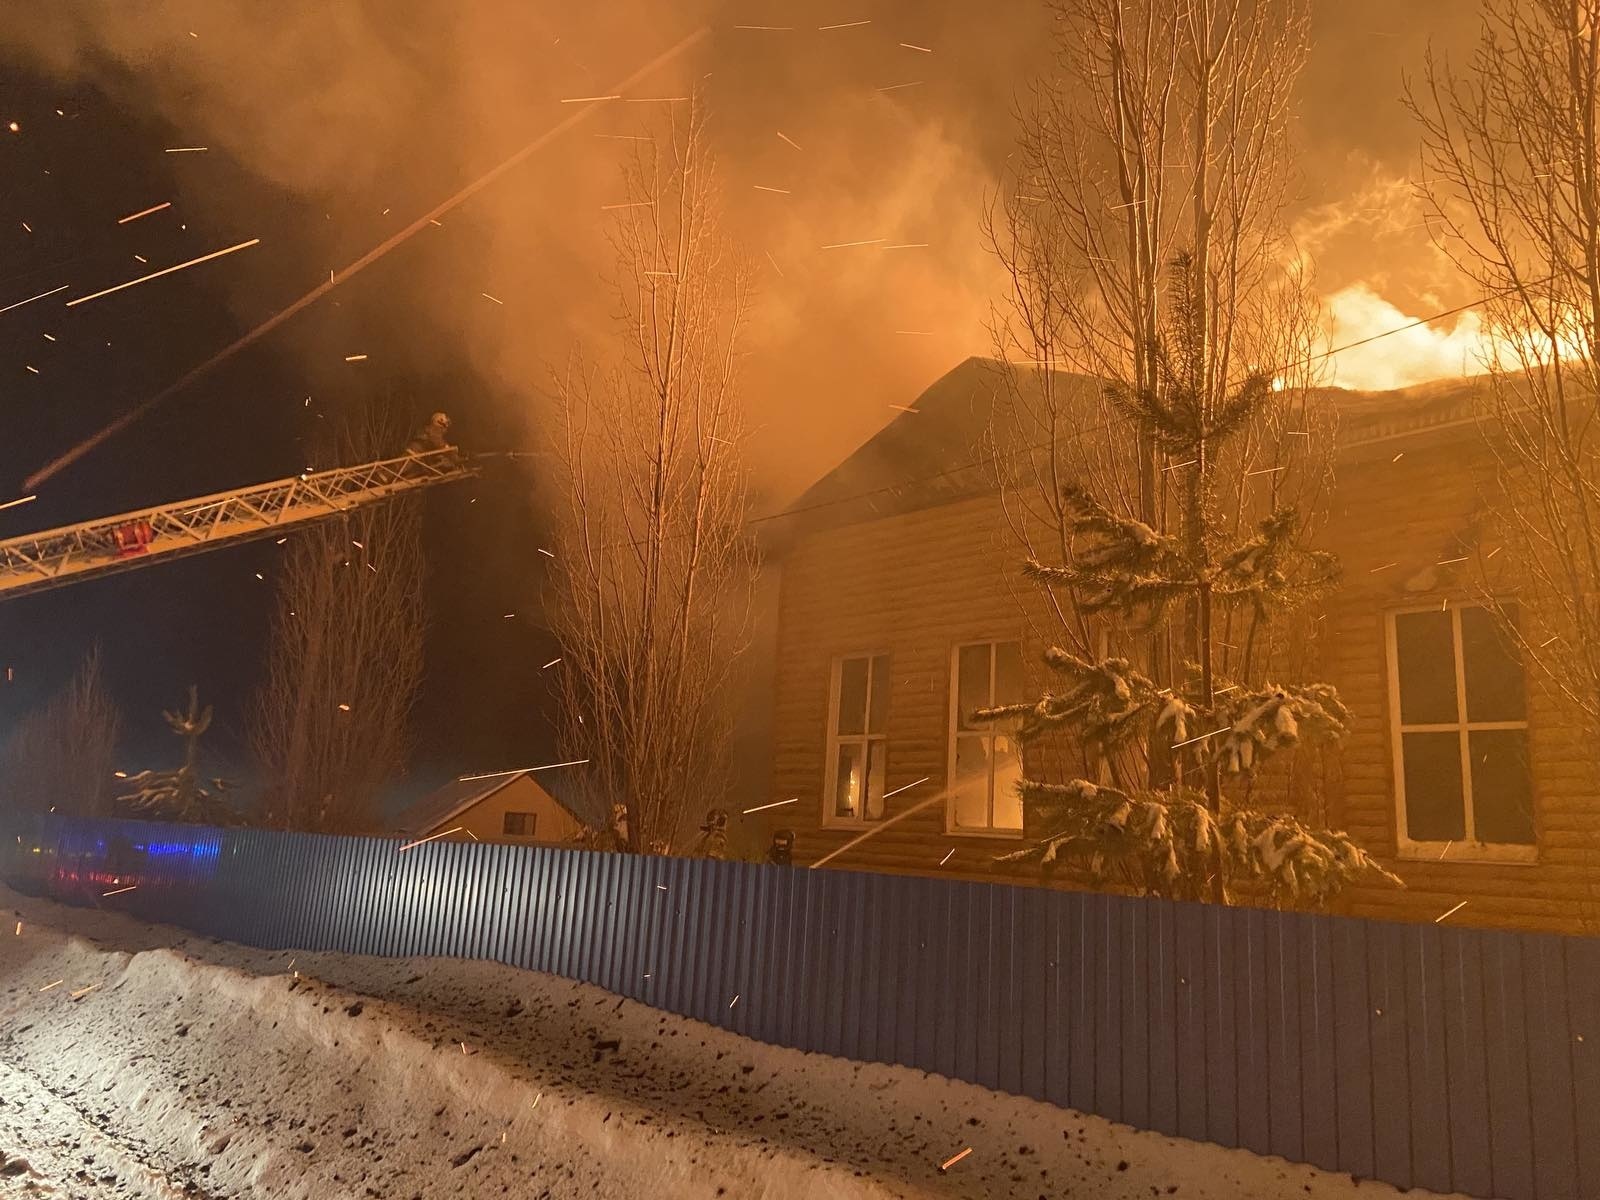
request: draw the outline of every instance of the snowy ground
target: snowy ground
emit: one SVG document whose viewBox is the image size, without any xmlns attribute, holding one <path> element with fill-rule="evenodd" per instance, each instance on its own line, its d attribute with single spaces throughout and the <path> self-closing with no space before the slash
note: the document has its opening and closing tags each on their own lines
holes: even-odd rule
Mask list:
<svg viewBox="0 0 1600 1200">
<path fill-rule="evenodd" d="M 1217 1147 L 1182 1142 L 901 1068 L 864 1065 L 765 1046 L 572 982 L 482 963 L 263 952 L 0 892 L 10 917 L 0 934 L 0 1195 L 106 1198 L 362 1197 L 694 1198 L 1093 1197 L 1097 1200 L 1389 1196 L 1395 1189 Z M 972 1151 L 942 1174 L 939 1165 L 969 1146 Z"/>
</svg>

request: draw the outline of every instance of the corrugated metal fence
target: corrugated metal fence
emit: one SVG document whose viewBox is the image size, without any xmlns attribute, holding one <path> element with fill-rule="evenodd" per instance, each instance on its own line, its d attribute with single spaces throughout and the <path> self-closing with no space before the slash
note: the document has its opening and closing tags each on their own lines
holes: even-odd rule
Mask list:
<svg viewBox="0 0 1600 1200">
<path fill-rule="evenodd" d="M 6 838 L 5 878 L 22 890 L 109 908 L 259 947 L 481 958 L 568 977 L 771 1043 L 862 1060 L 898 1063 L 1154 1129 L 1412 1186 L 1511 1199 L 1600 1197 L 1600 941 L 1241 909 L 942 880 L 435 840 L 402 852 L 396 840 L 50 819 Z"/>
</svg>

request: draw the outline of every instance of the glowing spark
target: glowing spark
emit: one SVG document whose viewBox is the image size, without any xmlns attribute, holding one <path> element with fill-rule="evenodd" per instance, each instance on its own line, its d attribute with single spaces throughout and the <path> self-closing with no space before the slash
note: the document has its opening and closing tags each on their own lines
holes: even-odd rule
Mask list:
<svg viewBox="0 0 1600 1200">
<path fill-rule="evenodd" d="M 481 292 L 480 295 L 498 305 L 503 305 L 503 301 L 487 293 Z"/>
<path fill-rule="evenodd" d="M 1392 460 L 1391 458 L 1391 463 L 1397 462 L 1403 457 L 1404 451 L 1396 454 Z"/>
<path fill-rule="evenodd" d="M 884 794 L 883 798 L 886 799 L 899 793 L 921 784 L 927 782 L 930 777 L 924 777 L 918 780 L 891 791 Z"/>
<path fill-rule="evenodd" d="M 1450 848 L 1453 844 L 1453 839 L 1448 841 L 1441 853 L 1439 861 L 1443 861 Z"/>
<path fill-rule="evenodd" d="M 64 980 L 58 980 L 39 989 L 42 992 L 50 990 L 64 983 Z"/>
<path fill-rule="evenodd" d="M 567 98 L 561 100 L 560 103 L 566 104 L 571 103 L 587 103 L 620 99 L 622 98 L 620 94 Z"/>
<path fill-rule="evenodd" d="M 559 657 L 551 660 L 542 666 L 541 670 L 547 669 L 563 660 Z"/>
<path fill-rule="evenodd" d="M 472 839 L 476 842 L 482 841 L 470 829 L 466 829 L 466 831 Z"/>
<path fill-rule="evenodd" d="M 914 248 L 927 248 L 929 244 L 925 243 L 902 243 L 898 244 L 888 244 L 881 247 L 884 251 Z"/>
<path fill-rule="evenodd" d="M 785 806 L 799 802 L 799 797 L 795 797 L 790 799 L 754 807 L 746 810 L 742 810 L 743 814 L 747 814 Z"/>
<path fill-rule="evenodd" d="M 818 28 L 819 31 L 824 31 L 858 27 L 871 24 L 870 19 L 851 22 L 820 26 Z"/>
<path fill-rule="evenodd" d="M 656 97 L 627 98 L 624 102 L 629 103 L 668 103 L 686 101 L 690 99 L 688 96 L 664 96 Z"/>
<path fill-rule="evenodd" d="M 351 707 L 346 703 L 342 703 L 337 706 L 340 712 L 347 712 L 351 711 Z"/>
<path fill-rule="evenodd" d="M 364 354 L 345 356 L 344 360 L 348 363 L 367 361 L 368 355 Z"/>
<path fill-rule="evenodd" d="M 1540 644 L 1539 648 L 1541 649 L 1559 639 L 1560 635 L 1556 635 Z"/>
<path fill-rule="evenodd" d="M 538 553 L 546 555 L 548 557 L 553 558 L 557 557 L 553 553 L 543 548 L 536 548 Z"/>
<path fill-rule="evenodd" d="M 187 261 L 92 294 L 75 299 L 67 302 L 67 307 L 72 307 L 174 272 L 215 259 L 258 244 L 261 240 L 257 238 Z"/>
<path fill-rule="evenodd" d="M 1435 918 L 1434 923 L 1439 923 L 1456 912 L 1467 904 L 1469 900 L 1463 900 L 1446 912 Z"/>
<path fill-rule="evenodd" d="M 655 885 L 658 890 L 667 891 L 667 886 L 658 884 Z"/>
<path fill-rule="evenodd" d="M 223 348 L 165 388 L 45 465 L 24 483 L 30 490 L 94 449 L 162 403 L 320 299 L 335 283 L 321 284 Z M 343 271 L 340 282 L 346 281 L 418 233 L 428 224 L 441 225 L 437 217 L 454 210 L 596 111 L 584 106 L 542 133 L 519 150 L 362 255 Z M 624 91 L 706 38 L 711 30 L 702 25 L 613 86 Z"/>
<path fill-rule="evenodd" d="M 352 540 L 351 545 L 359 549 L 364 549 L 363 545 L 360 541 Z"/>
<path fill-rule="evenodd" d="M 784 277 L 784 274 L 769 252 L 764 251 L 765 254 L 769 262 L 773 267 L 775 271 L 779 274 L 780 278 Z"/>
<path fill-rule="evenodd" d="M 601 211 L 607 211 L 637 207 L 653 207 L 654 201 L 642 201 L 640 202 L 633 202 L 610 204 L 601 206 Z"/>
<path fill-rule="evenodd" d="M 627 135 L 605 134 L 595 134 L 593 137 L 611 140 L 624 140 L 653 141 L 655 138 L 645 135 Z"/>
<path fill-rule="evenodd" d="M 54 336 L 48 333 L 42 335 L 47 340 L 54 342 L 57 340 Z"/>
<path fill-rule="evenodd" d="M 918 45 L 907 43 L 898 43 L 900 47 L 905 48 L 924 53 L 932 53 L 931 49 Z"/>
<path fill-rule="evenodd" d="M 1275 473 L 1279 471 L 1286 470 L 1287 466 L 1279 466 L 1279 467 L 1260 469 L 1252 471 L 1248 471 L 1244 474 L 1248 477 L 1262 474 Z"/>
<path fill-rule="evenodd" d="M 103 898 L 116 895 L 131 891 L 136 889 L 137 885 L 133 885 L 126 887 L 117 889 L 108 892 L 102 893 Z"/>
<path fill-rule="evenodd" d="M 1498 547 L 1486 556 L 1486 560 L 1491 559 L 1500 552 L 1503 547 Z"/>
<path fill-rule="evenodd" d="M 757 190 L 786 195 L 791 194 L 790 190 L 786 189 L 762 185 L 751 185 Z"/>
<path fill-rule="evenodd" d="M 8 125 L 9 131 L 16 133 L 20 132 L 20 124 L 16 121 L 11 121 Z"/>
<path fill-rule="evenodd" d="M 803 150 L 796 142 L 781 131 L 777 131 L 777 137 L 790 145 L 797 150 Z"/>
<path fill-rule="evenodd" d="M 171 202 L 163 202 L 163 203 L 141 210 L 119 219 L 118 224 L 125 224 L 171 207 Z"/>
<path fill-rule="evenodd" d="M 512 619 L 516 616 L 515 612 L 511 612 L 503 614 L 503 619 Z"/>
<path fill-rule="evenodd" d="M 1176 748 L 1197 742 L 1202 741 L 1229 731 L 1232 726 L 1220 728 L 1209 733 L 1174 744 L 1172 748 Z"/>
<path fill-rule="evenodd" d="M 934 336 L 933 331 L 899 330 L 893 332 L 898 335 L 919 336 Z"/>
<path fill-rule="evenodd" d="M 21 223 L 24 230 L 31 234 L 33 232 L 31 228 L 26 221 L 22 222 Z"/>
<path fill-rule="evenodd" d="M 901 411 L 911 413 L 916 413 L 920 411 L 914 407 L 893 404 L 889 404 L 888 407 Z"/>
<path fill-rule="evenodd" d="M 943 801 L 948 794 L 948 790 L 940 792 L 894 816 L 877 824 L 809 865 L 809 869 L 818 869 L 860 843 L 933 804 Z"/>
<path fill-rule="evenodd" d="M 965 1148 L 940 1165 L 940 1172 L 946 1171 L 952 1166 L 965 1158 L 973 1152 L 970 1146 Z"/>
<path fill-rule="evenodd" d="M 1164 472 L 1196 464 L 1199 459 L 1193 459 L 1182 462 L 1171 464 L 1164 468 Z"/>
<path fill-rule="evenodd" d="M 25 365 L 26 370 L 36 375 L 40 374 L 39 370 L 35 367 L 31 365 Z"/>
<path fill-rule="evenodd" d="M 51 290 L 11 304 L 0 309 L 0 314 L 30 303 L 36 300 L 56 294 L 67 289 L 71 285 L 63 285 Z"/>
<path fill-rule="evenodd" d="M 530 1107 L 530 1111 L 537 1108 L 539 1102 L 542 1098 L 542 1090 L 536 1094 L 534 1102 Z"/>
<path fill-rule="evenodd" d="M 924 82 L 919 80 L 877 88 L 876 90 L 880 92 L 887 92 L 917 86 L 919 86 Z"/>
<path fill-rule="evenodd" d="M 1448 565 L 1467 561 L 1467 556 L 1464 556 L 1445 560 L 1440 560 L 1434 565 Z"/>
<path fill-rule="evenodd" d="M 767 31 L 793 31 L 793 27 L 763 26 L 765 25 L 735 25 L 731 28 L 738 30 Z"/>
<path fill-rule="evenodd" d="M 126 779 L 128 774 L 124 771 L 119 770 L 114 772 L 114 778 Z"/>
<path fill-rule="evenodd" d="M 588 758 L 581 760 L 572 760 L 550 764 L 490 773 L 458 777 L 458 781 L 467 781 L 488 779 L 584 764 L 588 762 Z"/>
<path fill-rule="evenodd" d="M 23 923 L 19 920 L 16 925 L 15 932 L 16 937 L 21 935 Z"/>
<path fill-rule="evenodd" d="M 737 1003 L 740 995 L 736 993 L 729 1005 L 730 1011 Z"/>
<path fill-rule="evenodd" d="M 878 238 L 842 243 L 837 243 L 825 245 L 821 248 L 825 250 L 840 248 L 845 248 L 869 245 L 878 245 L 883 243 L 886 239 Z"/>
<path fill-rule="evenodd" d="M 938 865 L 942 866 L 946 864 L 955 852 L 955 848 L 953 846 L 940 861 Z"/>
<path fill-rule="evenodd" d="M 188 147 L 168 148 L 163 152 L 170 153 L 204 152 L 208 150 L 208 147 L 200 146 L 202 147 Z"/>
<path fill-rule="evenodd" d="M 454 833 L 461 831 L 461 827 L 455 827 L 406 844 L 398 848 L 398 852 L 403 852 L 415 847 L 448 835 Z"/>
<path fill-rule="evenodd" d="M 1378 567 L 1372 568 L 1368 573 L 1377 573 L 1389 569 L 1399 564 L 1391 562 Z"/>
<path fill-rule="evenodd" d="M 85 995 L 89 992 L 97 988 L 100 984 L 93 984 L 69 994 L 69 998 L 75 1000 Z"/>
</svg>

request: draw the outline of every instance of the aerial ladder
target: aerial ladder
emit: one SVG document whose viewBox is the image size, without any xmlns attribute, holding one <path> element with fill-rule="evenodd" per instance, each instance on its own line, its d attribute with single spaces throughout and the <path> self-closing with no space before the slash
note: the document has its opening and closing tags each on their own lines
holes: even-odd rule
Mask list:
<svg viewBox="0 0 1600 1200">
<path fill-rule="evenodd" d="M 299 476 L 0 540 L 0 601 L 246 542 L 285 535 L 295 529 L 426 488 L 479 475 L 453 446 L 353 466 L 317 472 L 308 470 Z"/>
</svg>

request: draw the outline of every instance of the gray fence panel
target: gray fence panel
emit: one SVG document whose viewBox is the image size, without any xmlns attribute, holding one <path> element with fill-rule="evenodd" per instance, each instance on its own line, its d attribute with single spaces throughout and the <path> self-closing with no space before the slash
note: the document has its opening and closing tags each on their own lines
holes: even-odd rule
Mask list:
<svg viewBox="0 0 1600 1200">
<path fill-rule="evenodd" d="M 1335 919 L 1331 927 L 1332 972 L 1334 1007 L 1335 1072 L 1338 1119 L 1339 1169 L 1364 1178 L 1374 1175 L 1373 1074 L 1366 935 L 1368 926 L 1356 921 Z"/>
<path fill-rule="evenodd" d="M 402 849 L 399 841 L 118 822 L 82 823 L 49 817 L 0 835 L 0 868 L 12 887 L 270 948 L 487 959 L 564 975 L 771 1042 L 871 1061 L 896 1062 L 1160 1130 L 1253 1149 L 1395 1183 L 1521 1200 L 1600 1199 L 1600 941 L 1396 924 L 942 880 L 438 841 Z"/>
<path fill-rule="evenodd" d="M 1573 1083 L 1573 1107 L 1577 1128 L 1578 1179 L 1575 1194 L 1585 1200 L 1600 1200 L 1600 943 L 1587 940 L 1566 939 L 1564 945 L 1568 986 Z"/>
<path fill-rule="evenodd" d="M 1573 1042 L 1567 999 L 1567 985 L 1562 939 L 1548 935 L 1533 935 L 1524 942 L 1525 992 L 1528 1021 L 1528 1077 L 1542 1081 L 1531 1092 L 1535 1194 L 1541 1197 L 1556 1197 L 1577 1177 L 1575 1112 L 1573 1106 L 1572 1050 Z"/>
<path fill-rule="evenodd" d="M 1526 1050 L 1526 1021 L 1523 994 L 1522 940 L 1511 934 L 1488 932 L 1483 934 L 1485 977 L 1484 992 L 1493 1185 L 1496 1195 L 1534 1196 L 1532 1177 L 1532 1138 Z"/>
<path fill-rule="evenodd" d="M 1248 910 L 1241 921 L 1235 923 L 1235 1034 L 1238 1053 L 1238 1112 L 1240 1145 L 1258 1154 L 1271 1153 L 1271 1115 L 1269 1107 L 1269 1088 L 1271 1067 L 1267 1013 L 1265 911 Z"/>
<path fill-rule="evenodd" d="M 1382 923 L 1368 928 L 1368 973 L 1373 985 L 1369 990 L 1369 1021 L 1372 1057 L 1375 1175 L 1410 1187 L 1413 1175 L 1411 1154 L 1409 1076 L 1405 974 L 1404 927 Z"/>
</svg>

